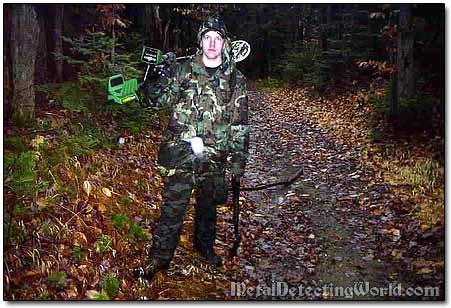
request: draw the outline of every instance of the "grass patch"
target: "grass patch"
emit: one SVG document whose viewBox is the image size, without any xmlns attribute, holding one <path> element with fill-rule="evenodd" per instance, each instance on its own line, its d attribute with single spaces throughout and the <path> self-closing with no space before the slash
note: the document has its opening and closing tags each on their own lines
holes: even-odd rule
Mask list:
<svg viewBox="0 0 451 308">
<path fill-rule="evenodd" d="M 422 158 L 416 160 L 415 164 L 400 166 L 399 160 L 394 160 L 386 159 L 382 165 L 382 168 L 387 171 L 384 176 L 388 181 L 397 185 L 408 185 L 411 198 L 416 205 L 415 215 L 421 222 L 422 228 L 427 229 L 435 226 L 444 222 L 444 169 L 442 165 L 435 160 L 428 158 Z"/>
<path fill-rule="evenodd" d="M 431 193 L 436 188 L 438 184 L 443 182 L 444 178 L 444 170 L 442 166 L 437 162 L 431 159 L 424 159 L 416 162 L 413 166 L 402 167 L 399 173 L 399 178 L 403 181 L 407 183 L 412 186 L 413 190 L 413 194 L 418 194 Z"/>
<path fill-rule="evenodd" d="M 284 80 L 280 79 L 276 79 L 271 77 L 268 77 L 264 79 L 260 79 L 256 80 L 256 87 L 260 89 L 270 89 L 268 90 L 282 88 L 287 86 L 286 82 Z"/>
</svg>

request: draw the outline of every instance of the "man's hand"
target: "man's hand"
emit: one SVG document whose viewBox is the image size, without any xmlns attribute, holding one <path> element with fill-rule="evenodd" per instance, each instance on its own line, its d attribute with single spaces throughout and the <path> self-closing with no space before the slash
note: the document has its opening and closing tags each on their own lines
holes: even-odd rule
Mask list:
<svg viewBox="0 0 451 308">
<path fill-rule="evenodd" d="M 161 65 L 156 65 L 153 67 L 149 76 L 139 87 L 140 103 L 142 107 L 162 108 L 158 99 L 161 97 L 170 84 L 171 79 L 175 70 L 176 56 L 175 54 L 170 52 L 164 55 L 164 61 Z"/>
</svg>

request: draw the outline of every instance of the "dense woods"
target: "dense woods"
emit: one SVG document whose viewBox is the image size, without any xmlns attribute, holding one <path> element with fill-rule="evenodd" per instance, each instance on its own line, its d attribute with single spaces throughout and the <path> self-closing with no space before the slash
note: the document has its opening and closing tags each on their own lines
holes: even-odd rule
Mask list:
<svg viewBox="0 0 451 308">
<path fill-rule="evenodd" d="M 385 74 L 391 74 L 391 86 L 396 83 L 391 102 L 399 106 L 399 97 L 403 98 L 432 93 L 438 100 L 443 101 L 444 76 L 444 14 L 442 5 L 348 4 L 257 4 L 253 5 L 211 4 L 206 5 L 180 4 L 114 5 L 108 6 L 92 4 L 80 5 L 41 5 L 5 5 L 5 12 L 5 52 L 5 64 L 8 76 L 14 76 L 15 61 L 26 58 L 14 52 L 20 52 L 13 44 L 19 42 L 26 44 L 39 44 L 39 53 L 27 55 L 27 61 L 33 61 L 34 65 L 27 65 L 30 70 L 28 80 L 33 75 L 33 86 L 51 81 L 75 80 L 79 73 L 100 73 L 96 70 L 87 72 L 80 70 L 80 62 L 71 62 L 68 58 L 102 65 L 104 69 L 99 76 L 104 77 L 131 66 L 142 71 L 136 74 L 142 79 L 143 65 L 138 61 L 142 46 L 150 46 L 184 55 L 192 54 L 196 50 L 195 35 L 201 19 L 214 11 L 222 12 L 233 38 L 246 40 L 252 45 L 252 56 L 240 67 L 249 79 L 272 78 L 295 84 L 310 85 L 322 91 L 330 87 L 360 81 L 362 77 L 371 81 Z M 19 96 L 12 86 L 23 87 L 11 78 L 7 88 L 6 102 L 13 102 L 14 94 Z M 14 27 L 18 22 L 18 14 L 24 19 L 23 28 Z M 85 45 L 73 45 L 75 40 L 83 40 Z M 38 48 L 22 48 L 24 53 Z M 392 113 L 397 113 L 398 107 L 392 105 Z M 121 63 L 120 57 L 126 57 L 127 61 Z M 16 104 L 7 104 L 12 108 Z"/>
<path fill-rule="evenodd" d="M 360 167 L 375 171 L 371 183 L 387 183 L 393 189 L 382 197 L 390 199 L 366 210 L 385 214 L 389 205 L 403 210 L 392 210 L 400 220 L 381 219 L 385 236 L 401 233 L 405 237 L 382 248 L 380 259 L 406 269 L 403 278 L 412 283 L 435 283 L 443 288 L 443 264 L 445 120 L 445 4 L 275 4 L 26 4 L 4 4 L 3 28 L 4 224 L 4 300 L 25 299 L 233 299 L 221 291 L 233 277 L 242 275 L 243 261 L 231 260 L 221 274 L 197 272 L 190 290 L 185 290 L 175 279 L 150 285 L 135 282 L 124 270 L 133 261 L 143 259 L 157 216 L 161 180 L 154 162 L 160 138 L 167 121 L 167 114 L 144 108 L 138 104 L 122 105 L 107 103 L 107 79 L 116 74 L 142 82 L 147 66 L 139 60 L 144 45 L 182 56 L 194 54 L 197 50 L 196 35 L 201 21 L 211 14 L 219 12 L 223 17 L 233 40 L 244 40 L 250 43 L 251 55 L 237 66 L 246 76 L 255 101 L 262 100 L 286 118 L 297 115 L 309 118 L 305 121 L 323 129 L 340 144 L 359 147 Z M 409 237 L 416 233 L 426 235 L 424 249 L 416 249 L 422 242 Z M 363 207 L 373 194 L 369 197 L 362 195 L 351 200 Z M 304 238 L 310 245 L 319 245 L 311 232 Z M 249 213 L 254 209 L 249 197 L 244 207 Z M 258 174 L 251 166 L 249 180 Z M 290 132 L 279 137 L 285 144 Z M 315 266 L 319 256 L 307 263 Z M 313 134 L 317 131 L 311 127 L 304 131 Z"/>
</svg>

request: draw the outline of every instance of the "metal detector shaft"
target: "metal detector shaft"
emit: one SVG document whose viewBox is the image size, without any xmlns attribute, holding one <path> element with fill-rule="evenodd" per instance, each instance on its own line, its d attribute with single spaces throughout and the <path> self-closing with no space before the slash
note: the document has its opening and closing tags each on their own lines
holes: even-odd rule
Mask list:
<svg viewBox="0 0 451 308">
<path fill-rule="evenodd" d="M 241 241 L 241 237 L 239 227 L 240 206 L 239 202 L 240 188 L 240 183 L 233 180 L 232 180 L 233 202 L 233 216 L 234 232 L 235 238 L 233 246 L 231 250 L 230 251 L 230 256 L 236 256 Z"/>
<path fill-rule="evenodd" d="M 145 83 L 146 79 L 150 66 L 151 65 L 147 65 L 146 74 L 145 72 L 144 81 Z"/>
</svg>

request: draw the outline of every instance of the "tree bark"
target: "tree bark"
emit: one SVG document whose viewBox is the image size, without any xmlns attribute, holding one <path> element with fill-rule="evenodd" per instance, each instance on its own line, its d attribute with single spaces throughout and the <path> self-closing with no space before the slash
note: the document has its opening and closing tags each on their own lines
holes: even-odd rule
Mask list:
<svg viewBox="0 0 451 308">
<path fill-rule="evenodd" d="M 35 81 L 36 84 L 46 84 L 49 80 L 49 75 L 48 71 L 49 63 L 49 54 L 50 54 L 47 42 L 47 35 L 48 23 L 47 21 L 50 16 L 47 13 L 48 5 L 41 5 L 35 8 L 39 25 L 39 39 L 38 37 L 39 44 L 37 56 L 36 60 Z"/>
<path fill-rule="evenodd" d="M 165 29 L 164 32 L 163 47 L 163 51 L 167 51 L 169 43 L 169 36 L 168 34 L 171 21 L 169 19 L 166 23 Z"/>
<path fill-rule="evenodd" d="M 55 14 L 54 21 L 53 37 L 55 44 L 54 52 L 59 55 L 63 55 L 62 33 L 62 29 L 64 9 L 63 5 L 59 4 L 54 6 L 54 10 Z M 55 56 L 55 69 L 56 74 L 55 76 L 56 82 L 63 82 L 63 59 L 59 56 Z"/>
<path fill-rule="evenodd" d="M 113 10 L 112 14 L 113 18 L 112 29 L 112 43 L 111 56 L 111 60 L 113 69 L 114 71 L 115 61 L 115 45 L 116 41 L 115 28 L 115 19 L 116 21 L 114 6 L 113 4 Z"/>
<path fill-rule="evenodd" d="M 11 103 L 13 94 L 12 77 L 12 69 L 10 51 L 10 44 L 12 9 L 12 4 L 4 4 L 4 12 L 3 27 L 4 31 L 3 42 L 3 66 L 4 64 L 3 73 L 3 104 L 4 120 L 9 119 L 11 115 Z"/>
<path fill-rule="evenodd" d="M 412 16 L 410 4 L 400 4 L 400 9 L 399 30 L 397 42 L 397 53 L 398 75 L 398 97 L 409 97 L 414 95 L 415 88 L 414 85 L 414 63 L 413 58 L 414 34 L 411 25 L 411 18 Z"/>
<path fill-rule="evenodd" d="M 162 22 L 161 18 L 160 17 L 160 7 L 159 5 L 155 5 L 154 10 L 155 8 L 155 27 L 157 32 L 158 30 L 159 38 L 161 39 L 163 35 Z"/>
<path fill-rule="evenodd" d="M 35 67 L 38 44 L 39 25 L 33 4 L 14 4 L 12 11 L 11 34 L 11 42 L 10 51 L 11 55 L 13 88 L 12 113 L 12 119 L 15 124 L 19 126 L 25 126 L 34 123 L 35 101 L 35 92 L 34 83 Z"/>
</svg>

